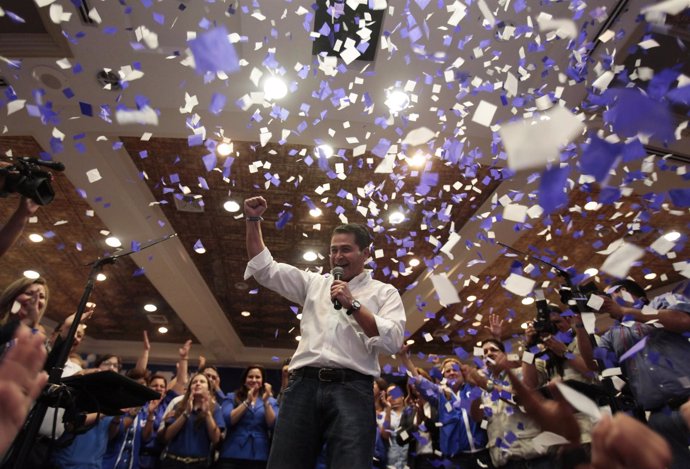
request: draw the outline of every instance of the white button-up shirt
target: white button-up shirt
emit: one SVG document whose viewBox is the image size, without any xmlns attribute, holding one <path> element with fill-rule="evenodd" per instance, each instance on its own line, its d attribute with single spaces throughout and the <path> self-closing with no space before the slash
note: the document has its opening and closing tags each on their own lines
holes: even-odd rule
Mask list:
<svg viewBox="0 0 690 469">
<path fill-rule="evenodd" d="M 401 297 L 394 287 L 372 278 L 370 272 L 364 271 L 348 282 L 348 286 L 353 296 L 374 315 L 379 335 L 374 337 L 368 337 L 354 318 L 345 314 L 345 309 L 335 311 L 330 294 L 330 288 L 333 281 L 332 277 L 304 271 L 290 265 L 276 262 L 268 250 L 264 250 L 248 262 L 244 278 L 254 277 L 259 284 L 278 293 L 287 299 L 302 306 L 301 339 L 290 364 L 290 370 L 301 368 L 306 366 L 344 368 L 351 369 L 370 376 L 380 376 L 378 352 L 397 353 L 402 345 L 406 317 Z"/>
</svg>

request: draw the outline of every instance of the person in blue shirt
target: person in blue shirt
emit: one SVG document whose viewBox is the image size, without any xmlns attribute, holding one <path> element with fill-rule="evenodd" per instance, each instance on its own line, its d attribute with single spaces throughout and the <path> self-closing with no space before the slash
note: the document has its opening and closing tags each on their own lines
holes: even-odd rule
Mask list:
<svg viewBox="0 0 690 469">
<path fill-rule="evenodd" d="M 76 435 L 71 443 L 67 446 L 56 450 L 53 455 L 53 463 L 57 468 L 64 469 L 101 469 L 104 455 L 105 455 L 109 438 L 113 425 L 113 417 L 109 416 L 105 417 L 94 414 L 89 414 L 86 419 L 85 425 L 93 425 L 90 429 L 85 432 Z M 62 439 L 71 437 L 67 432 Z"/>
<path fill-rule="evenodd" d="M 270 433 L 274 426 L 278 412 L 278 405 L 272 394 L 271 385 L 265 381 L 265 369 L 259 365 L 250 365 L 243 373 L 241 377 L 242 386 L 234 392 L 229 394 L 223 404 L 223 415 L 228 431 L 220 449 L 220 458 L 216 467 L 222 469 L 265 469 L 268 460 L 269 450 Z"/>
<path fill-rule="evenodd" d="M 192 379 L 183 399 L 164 417 L 165 427 L 158 432 L 166 446 L 162 456 L 161 468 L 166 469 L 199 469 L 208 467 L 215 446 L 219 442 L 225 426 L 220 406 L 216 402 L 207 377 L 202 374 L 196 374 Z"/>
<path fill-rule="evenodd" d="M 441 385 L 435 384 L 420 375 L 411 361 L 406 346 L 399 355 L 403 364 L 412 376 L 410 380 L 423 397 L 438 408 L 438 419 L 441 425 L 440 430 L 440 448 L 445 459 L 450 461 L 453 467 L 458 467 L 464 469 L 475 469 L 491 467 L 490 457 L 486 449 L 487 439 L 486 431 L 481 428 L 480 424 L 472 419 L 470 414 L 472 386 L 465 381 L 461 372 L 460 362 L 454 358 L 449 358 L 443 361 L 441 368 L 443 380 Z"/>
</svg>

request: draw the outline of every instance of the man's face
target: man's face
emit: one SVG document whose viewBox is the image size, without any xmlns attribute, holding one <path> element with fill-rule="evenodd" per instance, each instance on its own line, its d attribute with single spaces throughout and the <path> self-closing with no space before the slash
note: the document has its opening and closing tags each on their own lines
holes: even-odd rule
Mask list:
<svg viewBox="0 0 690 469">
<path fill-rule="evenodd" d="M 493 342 L 488 342 L 482 345 L 484 359 L 488 368 L 493 371 L 494 369 L 494 364 L 505 357 L 505 355 Z"/>
<path fill-rule="evenodd" d="M 352 233 L 335 233 L 331 239 L 330 254 L 330 260 L 331 268 L 338 266 L 343 268 L 344 273 L 341 279 L 345 281 L 349 281 L 363 271 L 366 261 L 369 257 L 369 248 L 361 250 L 355 241 L 355 235 Z"/>
<path fill-rule="evenodd" d="M 220 387 L 220 378 L 217 372 L 212 368 L 206 368 L 203 372 L 204 376 L 206 377 L 208 381 L 214 388 L 219 389 Z"/>
</svg>

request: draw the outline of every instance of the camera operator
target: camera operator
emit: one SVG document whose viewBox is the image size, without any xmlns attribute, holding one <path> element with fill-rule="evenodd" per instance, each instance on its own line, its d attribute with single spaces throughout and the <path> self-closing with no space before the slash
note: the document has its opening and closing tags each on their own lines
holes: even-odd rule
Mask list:
<svg viewBox="0 0 690 469">
<path fill-rule="evenodd" d="M 601 346 L 607 353 L 607 366 L 620 366 L 637 402 L 644 410 L 649 412 L 648 425 L 667 440 L 673 451 L 673 469 L 690 467 L 690 452 L 688 448 L 689 431 L 679 411 L 680 406 L 690 398 L 690 388 L 682 383 L 690 376 L 690 344 L 686 336 L 690 329 L 690 299 L 681 294 L 668 293 L 655 297 L 646 308 L 647 299 L 643 289 L 633 281 L 625 280 L 614 283 L 606 292 L 612 297 L 604 299 L 599 311 L 622 322 L 610 328 L 601 338 Z M 640 349 L 621 360 L 622 356 L 636 346 L 640 347 L 642 341 Z"/>
<path fill-rule="evenodd" d="M 580 352 L 582 348 L 586 351 L 585 355 L 592 356 L 592 346 L 579 315 L 570 312 L 562 313 L 558 307 L 544 304 L 547 315 L 540 321 L 528 325 L 525 334 L 525 341 L 527 349 L 538 357 L 531 362 L 523 361 L 523 384 L 530 389 L 535 389 L 539 388 L 548 395 L 547 386 L 551 380 L 558 379 L 569 382 L 583 383 L 585 389 L 594 391 L 594 373 L 599 369 L 593 360 L 585 360 Z M 579 412 L 574 415 L 580 428 L 581 442 L 586 444 L 591 442 L 592 420 L 585 414 Z M 547 323 L 543 322 L 548 319 Z"/>
</svg>

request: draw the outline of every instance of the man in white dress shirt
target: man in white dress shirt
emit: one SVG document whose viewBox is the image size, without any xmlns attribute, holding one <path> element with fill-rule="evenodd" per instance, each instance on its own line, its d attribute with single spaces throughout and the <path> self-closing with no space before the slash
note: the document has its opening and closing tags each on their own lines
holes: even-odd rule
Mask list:
<svg viewBox="0 0 690 469">
<path fill-rule="evenodd" d="M 373 389 L 373 378 L 380 375 L 378 352 L 394 354 L 402 347 L 405 313 L 400 295 L 394 287 L 373 279 L 363 268 L 370 255 L 371 236 L 364 226 L 355 224 L 341 225 L 333 231 L 330 246 L 330 265 L 341 270 L 340 279 L 301 270 L 293 266 L 276 262 L 264 244 L 260 224 L 268 204 L 261 196 L 245 199 L 246 238 L 249 261 L 244 278 L 253 277 L 263 286 L 302 306 L 301 339 L 289 366 L 290 374 L 277 421 L 268 464 L 268 469 L 313 469 L 325 442 L 327 466 L 331 469 L 371 468 L 376 430 Z"/>
</svg>

